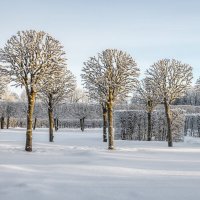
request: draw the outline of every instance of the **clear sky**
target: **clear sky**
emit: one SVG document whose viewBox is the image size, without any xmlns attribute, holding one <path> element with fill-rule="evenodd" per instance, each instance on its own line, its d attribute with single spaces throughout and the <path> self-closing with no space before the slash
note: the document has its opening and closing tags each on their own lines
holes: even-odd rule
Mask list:
<svg viewBox="0 0 200 200">
<path fill-rule="evenodd" d="M 146 69 L 152 64 L 158 60 L 164 58 L 174 58 L 191 65 L 194 70 L 194 83 L 200 75 L 200 2 L 199 0 L 70 0 L 0 0 L 0 47 L 3 47 L 6 41 L 19 30 L 27 30 L 31 29 L 42 30 L 49 33 L 61 42 L 65 48 L 67 55 L 69 68 L 76 76 L 80 87 L 81 81 L 80 75 L 83 64 L 88 58 L 107 48 L 116 48 L 128 52 L 136 61 L 141 70 L 141 75 L 143 75 Z"/>
</svg>

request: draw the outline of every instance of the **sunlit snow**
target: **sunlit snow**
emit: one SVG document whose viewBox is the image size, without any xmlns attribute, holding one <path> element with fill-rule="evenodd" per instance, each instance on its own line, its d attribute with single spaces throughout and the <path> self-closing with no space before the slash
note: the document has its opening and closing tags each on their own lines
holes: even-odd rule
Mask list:
<svg viewBox="0 0 200 200">
<path fill-rule="evenodd" d="M 24 151 L 25 139 L 25 129 L 0 130 L 0 200 L 24 199 L 35 200 L 41 200 L 45 199 L 52 200 L 143 200 L 198 200 L 200 196 L 199 184 L 200 185 L 200 138 L 185 138 L 185 143 L 174 143 L 174 148 L 167 148 L 167 142 L 124 141 L 115 141 L 116 150 L 110 151 L 107 150 L 107 144 L 102 142 L 102 129 L 96 129 L 87 130 L 83 133 L 76 129 L 63 129 L 55 133 L 55 143 L 48 143 L 48 129 L 37 129 L 33 134 L 33 152 L 28 152 Z"/>
</svg>

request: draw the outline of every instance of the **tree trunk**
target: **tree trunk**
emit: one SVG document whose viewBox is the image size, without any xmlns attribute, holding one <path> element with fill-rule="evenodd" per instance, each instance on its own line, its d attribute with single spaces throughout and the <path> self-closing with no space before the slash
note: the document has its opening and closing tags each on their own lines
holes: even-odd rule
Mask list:
<svg viewBox="0 0 200 200">
<path fill-rule="evenodd" d="M 103 142 L 107 142 L 107 130 L 106 132 L 107 126 L 107 110 L 106 106 L 102 106 L 103 108 Z"/>
<path fill-rule="evenodd" d="M 151 117 L 152 115 L 151 114 L 153 113 L 149 112 L 148 113 L 148 131 L 147 140 L 150 141 L 151 141 Z"/>
<path fill-rule="evenodd" d="M 37 118 L 35 117 L 33 128 L 33 130 L 35 130 L 37 122 Z"/>
<path fill-rule="evenodd" d="M 85 123 L 84 122 L 85 117 L 84 117 L 80 119 L 80 123 L 81 131 L 83 132 L 85 127 Z"/>
<path fill-rule="evenodd" d="M 82 117 L 80 120 L 80 128 L 82 132 Z"/>
<path fill-rule="evenodd" d="M 7 129 L 9 129 L 10 123 L 10 117 L 8 115 L 7 120 Z"/>
<path fill-rule="evenodd" d="M 4 129 L 5 122 L 4 117 L 3 115 L 1 118 L 1 129 Z"/>
<path fill-rule="evenodd" d="M 49 98 L 48 112 L 49 120 L 49 142 L 53 142 L 53 137 L 54 139 L 53 132 L 54 120 L 53 115 L 52 100 L 52 95 L 50 95 Z"/>
<path fill-rule="evenodd" d="M 141 129 L 141 124 L 138 124 L 138 140 L 141 141 L 142 140 Z"/>
<path fill-rule="evenodd" d="M 166 116 L 167 122 L 167 133 L 168 143 L 168 147 L 172 147 L 173 145 L 172 138 L 171 123 L 171 118 L 170 107 L 166 99 L 164 99 L 164 103 Z"/>
<path fill-rule="evenodd" d="M 55 131 L 58 131 L 58 118 L 54 118 L 54 121 Z"/>
<path fill-rule="evenodd" d="M 26 141 L 25 150 L 29 152 L 33 151 L 32 150 L 32 122 L 34 107 L 35 103 L 35 99 L 36 93 L 34 92 L 32 92 L 28 95 L 27 93 L 28 99 L 28 103 L 27 118 L 27 124 L 26 137 Z"/>
<path fill-rule="evenodd" d="M 108 136 L 109 134 L 108 141 L 108 148 L 109 150 L 113 150 L 114 148 L 114 139 L 113 124 L 113 109 L 112 94 L 110 90 L 109 92 L 109 100 L 107 104 L 108 114 Z"/>
<path fill-rule="evenodd" d="M 82 120 L 82 131 L 84 131 L 85 127 L 85 116 Z"/>
</svg>

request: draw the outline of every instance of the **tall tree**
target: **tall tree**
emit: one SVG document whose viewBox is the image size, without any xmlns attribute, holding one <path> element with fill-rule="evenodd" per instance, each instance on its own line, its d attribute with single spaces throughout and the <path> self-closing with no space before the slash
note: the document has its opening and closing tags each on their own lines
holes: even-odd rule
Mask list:
<svg viewBox="0 0 200 200">
<path fill-rule="evenodd" d="M 151 85 L 151 82 L 147 80 L 149 79 L 147 78 L 146 78 L 141 81 L 142 82 L 138 85 L 138 89 L 137 90 L 139 94 L 140 102 L 144 103 L 146 112 L 147 112 L 148 118 L 148 127 L 147 140 L 150 141 L 151 141 L 151 130 L 152 126 L 151 125 L 152 113 L 157 104 L 159 103 L 160 99 L 156 92 L 156 89 L 154 85 Z"/>
<path fill-rule="evenodd" d="M 53 111 L 56 105 L 58 104 L 68 97 L 74 90 L 76 86 L 75 78 L 74 77 L 70 71 L 66 68 L 66 69 L 60 71 L 60 73 L 53 76 L 49 79 L 48 80 L 45 87 L 43 88 L 39 94 L 39 95 L 43 101 L 46 105 L 48 109 L 49 123 L 49 141 L 52 142 L 53 142 L 53 137 L 54 139 L 53 132 L 54 122 Z"/>
<path fill-rule="evenodd" d="M 139 70 L 137 67 L 135 62 L 131 56 L 124 52 L 114 49 L 107 49 L 100 53 L 99 53 L 97 57 L 91 57 L 88 61 L 84 63 L 82 78 L 84 82 L 86 88 L 90 91 L 96 91 L 99 98 L 102 102 L 106 102 L 106 104 L 108 111 L 108 135 L 109 133 L 108 142 L 108 149 L 114 149 L 114 144 L 113 121 L 113 105 L 117 98 L 127 96 L 128 93 L 132 91 L 136 84 L 137 80 L 136 78 L 139 74 Z"/>
<path fill-rule="evenodd" d="M 184 64 L 174 59 L 170 60 L 171 59 L 164 59 L 160 60 L 151 66 L 149 70 L 147 70 L 147 75 L 148 79 L 153 86 L 156 90 L 157 95 L 161 97 L 164 104 L 168 130 L 167 132 L 168 134 L 168 146 L 171 147 L 173 146 L 173 140 L 171 128 L 172 116 L 170 108 L 170 104 L 185 93 L 188 87 L 190 86 L 192 78 L 193 78 L 192 73 L 192 67 L 187 64 Z"/>
<path fill-rule="evenodd" d="M 41 90 L 41 88 L 45 86 L 45 82 L 44 80 L 48 81 L 50 74 L 56 74 L 62 69 L 65 64 L 64 52 L 60 42 L 49 35 L 42 31 L 38 32 L 34 30 L 26 31 L 19 32 L 8 40 L 4 48 L 0 49 L 0 61 L 5 64 L 1 67 L 6 74 L 10 75 L 12 81 L 16 82 L 16 86 L 21 86 L 25 87 L 28 102 L 27 117 L 26 143 L 25 148 L 26 151 L 32 151 L 32 118 L 37 92 Z"/>
</svg>

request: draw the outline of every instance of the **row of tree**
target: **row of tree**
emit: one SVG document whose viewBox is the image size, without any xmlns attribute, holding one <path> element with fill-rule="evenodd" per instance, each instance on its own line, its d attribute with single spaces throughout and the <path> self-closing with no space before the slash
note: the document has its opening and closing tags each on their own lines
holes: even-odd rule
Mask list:
<svg viewBox="0 0 200 200">
<path fill-rule="evenodd" d="M 19 32 L 8 40 L 4 48 L 0 49 L 0 62 L 4 64 L 1 65 L 1 73 L 2 77 L 9 79 L 8 82 L 14 82 L 16 86 L 20 86 L 25 88 L 28 105 L 27 103 L 27 121 L 26 140 L 25 151 L 32 151 L 32 130 L 34 107 L 37 95 L 48 105 L 49 125 L 50 141 L 53 142 L 53 114 L 53 110 L 56 104 L 62 100 L 73 91 L 76 85 L 75 79 L 71 72 L 67 69 L 65 54 L 63 47 L 60 42 L 46 33 L 41 31 L 38 32 L 33 30 L 25 31 Z"/>
<path fill-rule="evenodd" d="M 189 105 L 200 106 L 200 77 L 196 82 L 194 86 L 192 86 L 189 88 L 188 89 L 184 95 L 179 98 L 176 99 L 173 104 L 176 105 Z"/>
<path fill-rule="evenodd" d="M 115 139 L 130 140 L 147 140 L 149 136 L 148 129 L 148 118 L 147 114 L 145 110 L 127 110 L 123 111 L 115 111 L 114 119 L 115 125 Z M 151 127 L 151 138 L 152 140 L 161 141 L 166 141 L 167 139 L 167 124 L 164 109 L 159 109 L 161 110 L 155 110 L 152 112 Z M 184 137 L 185 119 L 185 111 L 179 108 L 176 108 L 171 110 L 172 116 L 172 122 L 171 126 L 172 134 L 173 141 L 183 141 Z"/>
<path fill-rule="evenodd" d="M 97 121 L 102 121 L 101 118 L 102 114 L 101 113 L 101 109 L 99 104 L 85 103 L 75 103 L 77 102 L 71 103 L 64 102 L 55 106 L 53 115 L 54 117 L 54 128 L 59 129 L 56 125 L 68 127 L 67 126 L 68 123 L 72 127 L 81 127 L 81 130 L 84 131 L 85 123 L 85 119 L 87 124 L 91 122 L 91 123 Z M 2 129 L 6 126 L 7 128 L 11 127 L 15 127 L 17 126 L 22 127 L 26 124 L 25 119 L 27 111 L 27 106 L 24 102 L 20 101 L 11 101 L 5 100 L 0 102 L 0 119 Z M 48 110 L 49 106 L 44 103 L 40 101 L 37 101 L 34 108 L 33 117 L 33 129 L 37 128 L 42 126 L 47 127 L 46 120 L 48 123 Z"/>
<path fill-rule="evenodd" d="M 114 149 L 113 114 L 113 107 L 116 103 L 125 100 L 127 96 L 135 90 L 139 91 L 140 96 L 144 100 L 148 114 L 149 123 L 147 132 L 151 133 L 151 114 L 156 104 L 160 103 L 164 104 L 168 128 L 167 132 L 168 138 L 168 145 L 172 147 L 171 118 L 170 105 L 179 97 L 183 95 L 191 83 L 192 77 L 192 68 L 188 65 L 176 60 L 163 59 L 152 65 L 146 73 L 146 77 L 140 85 L 138 78 L 140 71 L 134 59 L 128 53 L 114 49 L 107 49 L 95 56 L 90 58 L 84 64 L 81 76 L 83 80 L 84 86 L 88 91 L 89 96 L 100 104 L 103 112 L 104 136 L 104 141 L 107 141 L 106 132 L 107 120 L 108 122 L 108 149 Z M 0 68 L 1 76 L 1 81 L 5 86 L 5 83 L 14 82 L 16 86 L 20 86 L 25 88 L 27 100 L 27 121 L 26 140 L 25 151 L 32 151 L 32 130 L 34 107 L 37 96 L 41 99 L 48 105 L 49 126 L 49 139 L 53 142 L 53 111 L 56 105 L 62 101 L 74 91 L 76 84 L 74 77 L 67 67 L 65 53 L 62 46 L 59 41 L 55 39 L 45 32 L 32 30 L 19 32 L 8 40 L 4 48 L 0 49 L 0 61 L 2 64 Z"/>
<path fill-rule="evenodd" d="M 176 99 L 184 95 L 184 94 L 190 85 L 193 77 L 192 74 L 192 68 L 190 65 L 182 63 L 174 59 L 166 59 L 160 60 L 152 65 L 146 72 L 146 78 L 139 83 L 136 78 L 138 75 L 139 70 L 136 66 L 135 62 L 128 54 L 115 50 L 108 50 L 104 51 L 96 57 L 92 57 L 88 62 L 84 63 L 85 65 L 82 77 L 85 83 L 85 87 L 89 90 L 91 97 L 98 99 L 100 103 L 104 103 L 108 110 L 109 134 L 109 149 L 114 149 L 113 138 L 112 108 L 113 103 L 121 99 L 125 98 L 128 93 L 136 89 L 142 102 L 145 104 L 145 108 L 148 114 L 148 140 L 151 141 L 152 123 L 152 112 L 155 108 L 157 104 L 164 104 L 164 106 L 167 124 L 167 130 L 168 146 L 173 147 L 171 124 L 172 124 L 172 114 L 170 106 Z"/>
</svg>

